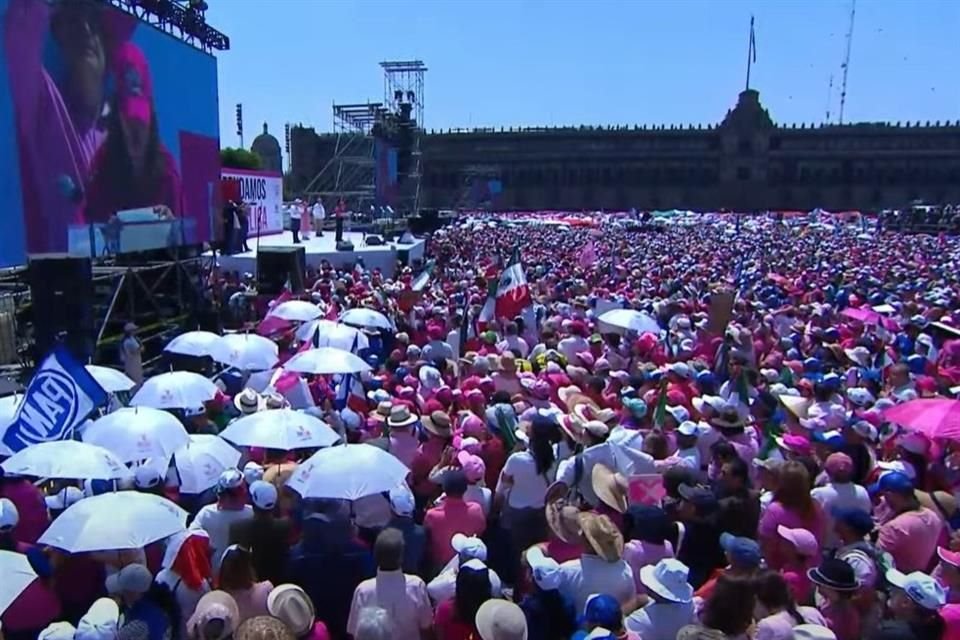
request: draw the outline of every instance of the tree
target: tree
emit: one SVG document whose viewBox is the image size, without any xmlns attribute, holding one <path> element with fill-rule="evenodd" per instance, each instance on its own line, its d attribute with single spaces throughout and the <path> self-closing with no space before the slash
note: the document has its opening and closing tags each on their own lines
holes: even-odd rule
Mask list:
<svg viewBox="0 0 960 640">
<path fill-rule="evenodd" d="M 221 167 L 226 168 L 256 170 L 261 168 L 261 162 L 259 156 L 250 151 L 240 148 L 233 148 L 227 147 L 220 150 L 221 163 Z"/>
</svg>

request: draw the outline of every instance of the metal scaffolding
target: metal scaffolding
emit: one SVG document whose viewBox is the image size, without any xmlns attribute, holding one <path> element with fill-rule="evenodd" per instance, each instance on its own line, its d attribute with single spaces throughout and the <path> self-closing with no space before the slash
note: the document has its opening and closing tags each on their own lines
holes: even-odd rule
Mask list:
<svg viewBox="0 0 960 640">
<path fill-rule="evenodd" d="M 412 126 L 409 154 L 410 158 L 408 171 L 403 175 L 397 175 L 400 186 L 399 208 L 413 215 L 419 213 L 421 194 L 421 180 L 423 173 L 421 145 L 421 135 L 424 129 L 424 76 L 428 69 L 423 61 L 418 60 L 410 61 L 384 61 L 379 64 L 384 72 L 384 101 L 390 112 L 398 116 L 408 113 L 410 122 L 406 126 Z"/>
</svg>

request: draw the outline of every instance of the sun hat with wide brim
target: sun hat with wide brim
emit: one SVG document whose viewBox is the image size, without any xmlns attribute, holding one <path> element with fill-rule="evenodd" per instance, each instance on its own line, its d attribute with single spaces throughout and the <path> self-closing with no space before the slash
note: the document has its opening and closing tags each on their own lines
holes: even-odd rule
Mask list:
<svg viewBox="0 0 960 640">
<path fill-rule="evenodd" d="M 567 411 L 572 413 L 574 409 L 577 405 L 585 404 L 595 411 L 599 411 L 600 407 L 595 401 L 584 394 L 579 387 L 572 385 L 571 386 L 561 387 L 558 391 L 558 396 Z"/>
<path fill-rule="evenodd" d="M 284 622 L 294 633 L 297 637 L 301 637 L 314 628 L 315 619 L 315 611 L 311 600 L 301 587 L 291 584 L 284 584 L 276 587 L 269 593 L 267 600 L 267 609 L 270 614 Z"/>
<path fill-rule="evenodd" d="M 574 414 L 559 416 L 558 422 L 561 429 L 565 433 L 575 442 L 580 442 L 583 436 L 585 428 L 585 422 Z"/>
<path fill-rule="evenodd" d="M 580 542 L 581 530 L 579 519 L 580 511 L 574 506 L 567 504 L 562 500 L 554 500 L 546 502 L 545 511 L 548 526 L 555 536 L 562 541 L 569 544 L 576 544 Z"/>
<path fill-rule="evenodd" d="M 806 398 L 800 396 L 784 395 L 778 396 L 778 399 L 789 412 L 799 419 L 804 419 L 808 418 L 808 412 L 813 403 L 812 399 Z"/>
<path fill-rule="evenodd" d="M 647 565 L 641 568 L 639 576 L 640 582 L 649 590 L 658 596 L 671 602 L 680 603 L 688 603 L 693 600 L 694 590 L 688 581 L 689 575 L 689 570 L 687 566 L 678 560 L 671 558 L 660 560 L 656 565 Z"/>
<path fill-rule="evenodd" d="M 245 388 L 233 398 L 233 402 L 236 409 L 245 415 L 253 414 L 262 409 L 264 405 L 264 400 L 257 392 L 249 388 Z"/>
<path fill-rule="evenodd" d="M 601 409 L 596 409 L 591 405 L 584 403 L 580 403 L 573 407 L 571 413 L 584 422 L 588 422 L 594 420 L 609 424 L 618 422 L 618 415 L 616 411 L 607 408 Z"/>
<path fill-rule="evenodd" d="M 827 558 L 817 567 L 812 568 L 807 571 L 807 576 L 814 584 L 838 591 L 854 591 L 860 588 L 860 583 L 855 574 L 851 565 L 838 558 Z"/>
<path fill-rule="evenodd" d="M 452 435 L 451 427 L 452 423 L 450 418 L 444 411 L 434 411 L 428 416 L 421 417 L 421 423 L 428 432 L 439 437 L 448 437 Z"/>
<path fill-rule="evenodd" d="M 591 474 L 592 487 L 598 498 L 605 504 L 619 513 L 627 512 L 629 488 L 627 479 L 621 474 L 615 472 L 604 464 L 594 464 Z"/>
<path fill-rule="evenodd" d="M 482 640 L 527 640 L 528 632 L 525 614 L 519 606 L 509 601 L 497 599 L 490 599 L 483 603 L 477 611 L 475 619 L 476 628 Z"/>
<path fill-rule="evenodd" d="M 387 424 L 392 428 L 400 428 L 409 426 L 418 421 L 418 418 L 412 414 L 406 405 L 401 404 L 391 407 L 390 415 L 387 419 Z"/>
<path fill-rule="evenodd" d="M 618 562 L 622 557 L 624 543 L 622 534 L 609 517 L 592 512 L 581 512 L 579 516 L 580 525 L 584 536 L 596 555 L 609 563 Z"/>
<path fill-rule="evenodd" d="M 708 421 L 710 425 L 722 429 L 738 428 L 746 426 L 746 422 L 743 416 L 736 409 L 730 408 L 724 410 L 720 413 L 711 417 Z"/>
</svg>

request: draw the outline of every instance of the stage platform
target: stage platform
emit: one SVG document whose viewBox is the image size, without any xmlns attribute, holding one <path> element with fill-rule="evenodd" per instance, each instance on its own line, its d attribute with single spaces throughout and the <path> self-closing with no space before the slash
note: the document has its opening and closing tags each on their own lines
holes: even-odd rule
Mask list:
<svg viewBox="0 0 960 640">
<path fill-rule="evenodd" d="M 334 231 L 326 231 L 322 237 L 317 237 L 312 233 L 308 241 L 301 238 L 301 244 L 305 249 L 307 266 L 317 267 L 324 259 L 337 268 L 355 264 L 358 257 L 362 259 L 365 266 L 369 269 L 377 268 L 392 278 L 401 251 L 406 251 L 408 256 L 408 264 L 424 259 L 425 241 L 417 238 L 412 244 L 389 243 L 379 246 L 364 246 L 364 234 L 359 232 L 344 232 L 344 239 L 354 243 L 354 251 L 336 251 Z M 287 247 L 296 246 L 292 241 L 292 235 L 288 230 L 283 233 L 264 236 L 257 238 L 248 239 L 247 244 L 253 250 L 228 256 L 218 255 L 218 264 L 222 269 L 256 273 L 257 247 Z"/>
</svg>

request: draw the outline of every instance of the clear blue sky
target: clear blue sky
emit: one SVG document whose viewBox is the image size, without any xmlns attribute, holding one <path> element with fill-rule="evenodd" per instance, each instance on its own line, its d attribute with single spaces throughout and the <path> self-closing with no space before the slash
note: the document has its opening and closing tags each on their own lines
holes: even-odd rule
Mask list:
<svg viewBox="0 0 960 640">
<path fill-rule="evenodd" d="M 850 0 L 622 0 L 484 0 L 209 0 L 208 21 L 231 37 L 232 49 L 219 55 L 221 144 L 236 145 L 234 104 L 243 102 L 247 147 L 265 120 L 282 144 L 284 122 L 303 123 L 324 131 L 331 130 L 331 104 L 383 99 L 381 60 L 420 58 L 429 66 L 425 83 L 425 127 L 719 122 L 743 87 L 750 15 L 756 16 L 757 59 L 751 83 L 777 123 L 824 121 L 831 73 L 835 76 L 830 110 L 836 120 Z M 960 0 L 858 0 L 845 113 L 845 121 L 960 120 Z"/>
</svg>

